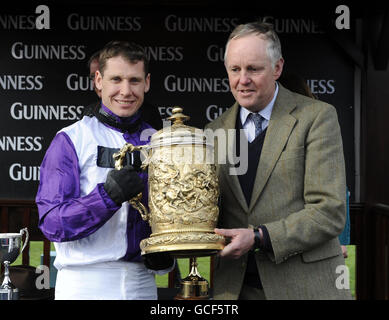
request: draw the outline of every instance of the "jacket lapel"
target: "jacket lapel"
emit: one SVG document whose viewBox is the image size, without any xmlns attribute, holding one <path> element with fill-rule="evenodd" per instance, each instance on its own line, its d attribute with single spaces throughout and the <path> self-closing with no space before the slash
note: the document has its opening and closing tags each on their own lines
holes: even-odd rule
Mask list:
<svg viewBox="0 0 389 320">
<path fill-rule="evenodd" d="M 267 130 L 258 166 L 250 204 L 249 211 L 253 209 L 270 176 L 272 171 L 282 152 L 292 130 L 295 124 L 296 120 L 290 113 L 296 106 L 294 96 L 279 84 L 279 91 L 272 112 L 270 121 Z"/>
<path fill-rule="evenodd" d="M 226 112 L 230 113 L 224 118 L 223 127 L 226 131 L 227 137 L 227 154 L 226 165 L 219 166 L 223 175 L 233 191 L 236 198 L 238 202 L 245 212 L 248 212 L 248 206 L 242 190 L 240 184 L 237 174 L 231 174 L 230 170 L 234 170 L 234 163 L 236 163 L 236 159 L 231 159 L 233 163 L 228 160 L 231 155 L 236 155 L 236 138 L 235 134 L 233 135 L 228 135 L 229 130 L 231 130 L 230 133 L 235 132 L 236 124 L 236 117 L 239 116 L 239 106 L 237 102 Z"/>
</svg>

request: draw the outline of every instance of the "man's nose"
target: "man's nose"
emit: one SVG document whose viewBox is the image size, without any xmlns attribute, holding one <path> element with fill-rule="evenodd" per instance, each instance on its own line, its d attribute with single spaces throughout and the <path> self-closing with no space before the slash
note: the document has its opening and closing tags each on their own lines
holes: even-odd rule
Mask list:
<svg viewBox="0 0 389 320">
<path fill-rule="evenodd" d="M 121 85 L 120 92 L 123 96 L 127 96 L 132 94 L 132 88 L 130 83 L 131 82 L 123 81 Z"/>
<path fill-rule="evenodd" d="M 243 71 L 240 74 L 239 82 L 244 85 L 245 85 L 249 84 L 251 80 L 247 72 Z"/>
</svg>

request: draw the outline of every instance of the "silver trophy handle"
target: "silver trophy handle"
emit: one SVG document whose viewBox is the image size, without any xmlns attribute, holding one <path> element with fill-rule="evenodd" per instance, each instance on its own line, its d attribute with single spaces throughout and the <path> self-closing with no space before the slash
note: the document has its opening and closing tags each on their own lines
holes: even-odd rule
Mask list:
<svg viewBox="0 0 389 320">
<path fill-rule="evenodd" d="M 24 228 L 20 230 L 20 234 L 22 237 L 25 232 L 26 236 L 26 237 L 22 247 L 21 252 L 22 253 L 26 246 L 28 242 L 29 236 L 28 229 L 26 228 Z"/>
</svg>

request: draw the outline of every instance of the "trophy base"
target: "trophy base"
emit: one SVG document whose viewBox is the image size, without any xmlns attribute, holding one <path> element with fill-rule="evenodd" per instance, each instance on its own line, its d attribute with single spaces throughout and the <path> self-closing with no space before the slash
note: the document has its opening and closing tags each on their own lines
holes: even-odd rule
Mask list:
<svg viewBox="0 0 389 320">
<path fill-rule="evenodd" d="M 189 276 L 181 281 L 181 289 L 178 295 L 173 300 L 209 300 L 209 292 L 208 294 L 209 288 L 208 281 L 201 277 L 197 277 Z"/>
<path fill-rule="evenodd" d="M 184 258 L 208 256 L 213 255 L 224 248 L 224 237 L 214 234 L 207 234 L 184 233 L 176 235 L 168 234 L 164 235 L 152 236 L 141 241 L 140 246 L 142 255 L 159 252 L 169 252 L 173 256 L 179 258 Z M 202 237 L 207 236 L 206 240 L 202 239 Z"/>
<path fill-rule="evenodd" d="M 188 276 L 181 281 L 181 289 L 178 295 L 173 300 L 210 300 L 209 293 L 209 288 L 208 281 L 201 276 L 198 271 L 197 266 L 198 266 L 196 257 L 192 257 L 190 260 L 191 270 Z"/>
<path fill-rule="evenodd" d="M 13 289 L 9 288 L 0 288 L 0 301 L 5 300 L 19 300 L 19 291 L 17 288 Z"/>
<path fill-rule="evenodd" d="M 161 252 L 169 252 L 173 257 L 178 258 L 182 258 L 201 257 L 210 256 L 216 254 L 223 249 L 223 245 L 216 246 L 213 248 L 209 248 L 209 246 L 199 245 L 193 245 L 188 246 L 182 245 L 177 245 L 159 246 L 155 247 L 151 246 L 143 249 L 141 254 L 143 255 L 152 253 Z"/>
</svg>

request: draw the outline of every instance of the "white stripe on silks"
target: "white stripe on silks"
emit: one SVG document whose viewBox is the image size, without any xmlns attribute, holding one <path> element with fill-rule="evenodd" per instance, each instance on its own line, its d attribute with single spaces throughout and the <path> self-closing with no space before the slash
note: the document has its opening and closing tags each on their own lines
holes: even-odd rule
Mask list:
<svg viewBox="0 0 389 320">
<path fill-rule="evenodd" d="M 155 282 L 154 275 L 145 267 L 143 263 L 119 261 L 115 262 L 107 262 L 81 266 L 71 266 L 63 268 L 58 271 L 56 283 L 55 296 L 56 300 L 157 300 L 157 290 Z"/>
</svg>

